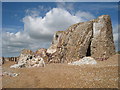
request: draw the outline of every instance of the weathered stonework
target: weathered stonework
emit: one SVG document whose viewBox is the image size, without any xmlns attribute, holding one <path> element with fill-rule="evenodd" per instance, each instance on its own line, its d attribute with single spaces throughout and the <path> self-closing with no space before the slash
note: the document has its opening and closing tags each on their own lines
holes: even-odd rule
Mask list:
<svg viewBox="0 0 120 90">
<path fill-rule="evenodd" d="M 91 56 L 95 58 L 95 59 L 99 59 L 101 60 L 109 58 L 111 55 L 115 54 L 115 50 L 112 33 L 112 27 L 110 17 L 111 16 L 105 15 L 98 17 L 98 19 L 96 19 L 86 22 L 78 23 L 71 26 L 66 30 L 64 31 L 58 31 L 54 36 L 52 44 L 48 50 L 47 49 L 47 53 L 51 54 L 50 62 L 69 62 L 78 60 L 86 56 Z"/>
<path fill-rule="evenodd" d="M 28 49 L 23 49 L 21 52 L 21 54 L 28 55 L 34 55 L 34 52 Z"/>
<path fill-rule="evenodd" d="M 93 22 L 93 36 L 91 44 L 91 53 L 92 57 L 94 57 L 96 59 L 100 60 L 104 59 L 103 60 L 108 58 L 115 53 L 115 49 L 113 39 L 112 28 L 111 19 L 110 21 L 110 16 L 106 15 L 105 15 L 98 17 L 98 18 L 97 20 Z"/>
<path fill-rule="evenodd" d="M 48 57 L 46 51 L 48 50 L 44 48 L 42 48 L 38 49 L 35 53 L 34 51 L 34 56 L 37 57 L 39 56 L 40 57 L 44 59 L 45 63 L 48 63 Z"/>
<path fill-rule="evenodd" d="M 44 60 L 45 62 L 44 58 L 46 54 L 46 52 L 45 54 L 46 49 L 40 49 L 35 52 L 30 51 L 32 50 L 23 49 L 21 52 L 20 56 L 19 57 L 19 62 L 18 60 L 17 64 L 15 64 L 9 67 L 12 68 L 16 68 L 29 67 L 44 67 L 45 65 L 45 64 Z"/>
<path fill-rule="evenodd" d="M 19 59 L 19 57 L 0 57 L 0 59 L 3 65 L 6 61 L 12 61 L 17 63 Z"/>
</svg>

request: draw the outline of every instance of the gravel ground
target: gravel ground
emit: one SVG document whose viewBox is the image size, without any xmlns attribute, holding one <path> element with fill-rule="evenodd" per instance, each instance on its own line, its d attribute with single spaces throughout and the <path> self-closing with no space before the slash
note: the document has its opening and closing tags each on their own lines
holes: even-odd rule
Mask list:
<svg viewBox="0 0 120 90">
<path fill-rule="evenodd" d="M 97 61 L 98 64 L 94 65 L 86 65 L 76 66 L 65 64 L 51 64 L 44 66 L 46 67 L 32 68 L 27 68 L 13 69 L 9 68 L 9 66 L 15 64 L 12 62 L 6 62 L 3 66 L 3 72 L 5 72 L 18 73 L 19 75 L 15 77 L 13 77 L 5 75 L 2 80 L 3 88 L 118 88 L 118 56 L 120 56 L 119 54 L 112 56 L 112 57 L 105 61 Z"/>
</svg>

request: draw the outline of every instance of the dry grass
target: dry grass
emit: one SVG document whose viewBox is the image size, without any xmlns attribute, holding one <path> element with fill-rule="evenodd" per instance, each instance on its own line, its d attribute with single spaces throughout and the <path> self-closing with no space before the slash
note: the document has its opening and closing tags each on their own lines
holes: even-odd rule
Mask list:
<svg viewBox="0 0 120 90">
<path fill-rule="evenodd" d="M 93 66 L 87 65 L 77 66 L 73 66 L 65 64 L 50 64 L 45 66 L 47 67 L 33 68 L 27 68 L 15 69 L 11 69 L 8 67 L 14 63 L 12 62 L 8 62 L 3 65 L 3 71 L 8 71 L 18 73 L 20 73 L 20 75 L 16 77 L 4 76 L 3 77 L 3 81 L 2 79 L 3 84 L 3 88 L 117 88 L 118 86 L 118 56 L 120 56 L 120 55 L 114 55 L 106 61 L 96 61 L 99 63 L 96 65 L 91 65 Z"/>
</svg>

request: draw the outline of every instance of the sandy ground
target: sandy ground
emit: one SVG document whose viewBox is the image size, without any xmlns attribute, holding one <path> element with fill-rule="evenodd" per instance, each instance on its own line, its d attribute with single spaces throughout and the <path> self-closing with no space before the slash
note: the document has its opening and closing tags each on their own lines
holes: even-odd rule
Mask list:
<svg viewBox="0 0 120 90">
<path fill-rule="evenodd" d="M 46 67 L 33 68 L 29 68 L 11 69 L 8 67 L 13 64 L 15 63 L 13 62 L 6 62 L 3 66 L 3 72 L 7 71 L 8 72 L 18 73 L 19 75 L 15 77 L 5 76 L 3 76 L 2 80 L 3 88 L 118 88 L 118 56 L 120 56 L 120 55 L 115 55 L 105 61 L 96 61 L 99 63 L 96 65 L 90 65 L 74 66 L 66 64 L 51 64 L 44 66 Z"/>
<path fill-rule="evenodd" d="M 0 89 L 2 89 L 2 66 L 0 66 Z"/>
</svg>

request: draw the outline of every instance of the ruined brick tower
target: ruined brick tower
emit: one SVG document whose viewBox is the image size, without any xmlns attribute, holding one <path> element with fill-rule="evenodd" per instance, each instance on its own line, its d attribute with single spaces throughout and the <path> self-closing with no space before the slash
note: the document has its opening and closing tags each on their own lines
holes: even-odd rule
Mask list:
<svg viewBox="0 0 120 90">
<path fill-rule="evenodd" d="M 48 50 L 47 49 L 47 53 L 50 53 L 52 56 L 51 61 L 56 62 L 67 62 L 79 60 L 79 59 L 84 57 L 85 56 L 90 56 L 96 59 L 97 60 L 104 60 L 110 57 L 110 56 L 115 54 L 115 48 L 113 39 L 112 28 L 111 20 L 109 15 L 103 15 L 101 16 L 100 16 L 96 19 L 90 21 L 78 23 L 71 26 L 66 30 L 64 31 L 59 31 L 55 33 L 52 44 Z"/>
</svg>

